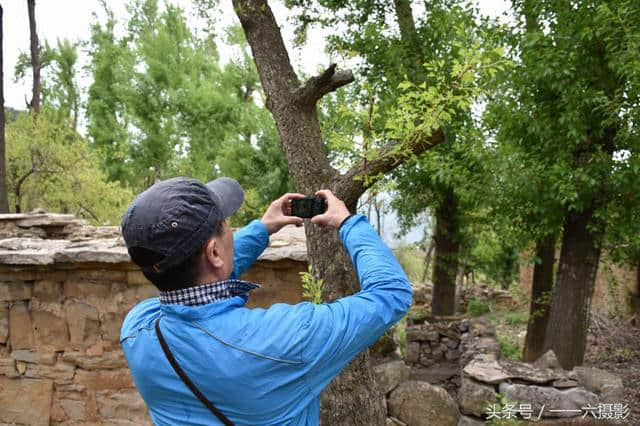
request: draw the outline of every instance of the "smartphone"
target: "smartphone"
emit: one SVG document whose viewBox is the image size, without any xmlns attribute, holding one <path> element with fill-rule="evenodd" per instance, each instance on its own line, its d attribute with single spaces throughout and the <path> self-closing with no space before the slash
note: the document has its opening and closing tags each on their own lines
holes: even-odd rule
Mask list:
<svg viewBox="0 0 640 426">
<path fill-rule="evenodd" d="M 327 203 L 324 197 L 307 197 L 303 198 L 295 198 L 291 199 L 291 215 L 303 218 L 308 218 L 325 213 L 327 209 Z"/>
</svg>

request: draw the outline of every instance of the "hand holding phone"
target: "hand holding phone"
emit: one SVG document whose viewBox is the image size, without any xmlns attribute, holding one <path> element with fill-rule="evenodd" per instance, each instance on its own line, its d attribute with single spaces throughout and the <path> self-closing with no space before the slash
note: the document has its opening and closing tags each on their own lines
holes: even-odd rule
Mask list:
<svg viewBox="0 0 640 426">
<path fill-rule="evenodd" d="M 303 218 L 311 218 L 318 215 L 324 214 L 327 210 L 327 202 L 325 198 L 318 196 L 314 197 L 296 198 L 291 199 L 291 215 Z"/>
</svg>

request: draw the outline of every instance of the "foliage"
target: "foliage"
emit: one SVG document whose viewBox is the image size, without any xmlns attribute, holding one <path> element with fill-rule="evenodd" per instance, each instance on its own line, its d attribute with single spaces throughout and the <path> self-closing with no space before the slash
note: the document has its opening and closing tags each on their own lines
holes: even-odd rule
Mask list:
<svg viewBox="0 0 640 426">
<path fill-rule="evenodd" d="M 527 324 L 527 317 L 526 313 L 520 311 L 517 311 L 513 312 L 509 312 L 504 316 L 504 320 L 507 325 L 522 325 Z"/>
<path fill-rule="evenodd" d="M 312 272 L 312 268 L 310 265 L 307 272 L 300 272 L 299 274 L 301 278 L 303 290 L 303 297 L 307 299 L 312 303 L 317 304 L 322 304 L 322 294 L 323 280 L 314 278 Z"/>
<path fill-rule="evenodd" d="M 103 166 L 111 180 L 118 181 L 140 191 L 158 180 L 183 174 L 207 181 L 224 174 L 238 179 L 248 193 L 245 207 L 235 219 L 237 224 L 261 213 L 269 203 L 289 189 L 288 172 L 277 142 L 275 127 L 269 113 L 256 102 L 259 97 L 257 73 L 246 51 L 246 43 L 239 28 L 230 28 L 227 33 L 228 42 L 240 47 L 241 56 L 223 67 L 219 66 L 217 48 L 213 33 L 199 34 L 189 25 L 182 9 L 168 4 L 161 8 L 156 0 L 130 2 L 126 31 L 122 37 L 116 37 L 118 23 L 105 5 L 108 18 L 106 22 L 92 24 L 91 65 L 94 81 L 90 88 L 87 107 L 90 138 L 104 160 Z"/>
<path fill-rule="evenodd" d="M 132 193 L 116 184 L 107 182 L 106 177 L 99 168 L 99 163 L 95 153 L 90 150 L 86 141 L 79 136 L 66 120 L 60 120 L 56 113 L 43 110 L 36 120 L 25 114 L 20 114 L 15 120 L 8 123 L 6 128 L 7 152 L 7 181 L 10 205 L 16 211 L 29 211 L 37 208 L 64 213 L 71 213 L 86 219 L 95 224 L 117 224 L 123 211 L 132 197 Z"/>
<path fill-rule="evenodd" d="M 482 299 L 472 298 L 468 304 L 467 311 L 471 316 L 476 317 L 483 315 L 490 312 L 490 307 L 487 301 Z"/>
<path fill-rule="evenodd" d="M 425 264 L 424 259 L 424 255 L 416 246 L 402 246 L 395 249 L 394 254 L 411 282 L 416 283 L 421 281 L 423 274 Z"/>
<path fill-rule="evenodd" d="M 67 39 L 59 40 L 53 48 L 47 41 L 42 48 L 41 59 L 41 100 L 42 106 L 56 112 L 59 117 L 69 119 L 73 128 L 77 128 L 80 110 L 80 95 L 76 76 L 77 72 L 78 50 L 79 42 L 73 42 Z M 30 55 L 21 51 L 17 61 L 14 72 L 16 82 L 26 80 L 32 71 Z"/>
<path fill-rule="evenodd" d="M 637 152 L 640 148 L 637 120 L 640 95 L 637 68 L 640 63 L 638 48 L 640 6 L 635 2 L 627 0 L 597 2 L 583 1 L 568 3 L 548 1 L 515 3 L 515 11 L 518 18 L 506 37 L 516 67 L 496 80 L 499 84 L 484 117 L 488 126 L 494 130 L 497 146 L 496 211 L 515 233 L 526 233 L 533 238 L 558 231 L 567 212 L 583 210 L 597 206 L 591 225 L 595 228 L 607 228 L 616 239 L 636 239 L 639 223 L 630 216 L 640 206 L 637 191 L 629 192 L 629 188 L 637 186 L 640 178 Z M 623 217 L 627 219 L 624 224 L 618 220 Z"/>
<path fill-rule="evenodd" d="M 501 355 L 505 358 L 517 361 L 522 359 L 522 347 L 512 340 L 510 337 L 499 334 L 497 336 Z"/>
</svg>

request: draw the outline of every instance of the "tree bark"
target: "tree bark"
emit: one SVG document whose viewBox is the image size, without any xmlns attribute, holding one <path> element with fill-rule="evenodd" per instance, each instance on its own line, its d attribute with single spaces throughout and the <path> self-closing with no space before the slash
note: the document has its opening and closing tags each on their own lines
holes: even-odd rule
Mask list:
<svg viewBox="0 0 640 426">
<path fill-rule="evenodd" d="M 266 97 L 266 105 L 274 117 L 282 146 L 297 191 L 306 194 L 312 194 L 320 188 L 330 188 L 354 213 L 359 196 L 375 182 L 366 183 L 361 178 L 365 172 L 372 176 L 390 171 L 404 159 L 390 154 L 398 142 L 390 142 L 376 159 L 368 162 L 366 168 L 362 161 L 345 174 L 340 174 L 330 165 L 322 140 L 316 114 L 316 102 L 326 94 L 354 80 L 350 71 L 337 71 L 335 65 L 330 66 L 326 71 L 301 85 L 292 67 L 278 26 L 266 0 L 233 0 L 233 5 L 251 48 Z M 353 360 L 349 366 L 326 388 L 321 397 L 321 423 L 328 425 L 382 425 L 386 419 L 382 395 L 377 393 L 368 352 L 364 352 Z M 307 248 L 315 277 L 324 278 L 323 301 L 331 301 L 357 291 L 359 286 L 350 260 L 343 249 L 336 230 L 305 226 Z M 412 148 L 416 154 L 434 146 L 442 140 L 442 132 L 438 131 L 419 141 Z"/>
<path fill-rule="evenodd" d="M 27 0 L 30 32 L 30 46 L 32 70 L 33 77 L 32 98 L 29 107 L 36 115 L 40 113 L 41 93 L 41 87 L 40 78 L 41 64 L 39 43 L 36 30 L 35 9 L 35 0 Z"/>
<path fill-rule="evenodd" d="M 446 187 L 441 192 L 444 196 L 436 209 L 435 254 L 433 281 L 432 315 L 453 315 L 455 311 L 456 278 L 459 261 L 459 244 L 460 228 L 458 216 L 458 202 L 452 187 Z"/>
<path fill-rule="evenodd" d="M 402 42 L 404 45 L 408 60 L 406 60 L 409 79 L 414 82 L 419 82 L 424 81 L 424 77 L 425 71 L 423 65 L 423 61 L 422 46 L 420 42 L 416 31 L 415 22 L 412 13 L 411 4 L 410 0 L 394 0 L 394 6 L 400 32 Z"/>
<path fill-rule="evenodd" d="M 633 309 L 632 315 L 634 315 L 634 322 L 636 326 L 640 327 L 640 260 L 636 267 L 636 273 L 635 294 L 631 296 L 633 297 L 633 305 L 632 309 Z"/>
<path fill-rule="evenodd" d="M 3 64 L 3 10 L 0 4 L 0 213 L 9 213 L 9 209 L 7 183 L 6 164 L 5 133 L 4 79 Z"/>
<path fill-rule="evenodd" d="M 431 236 L 430 239 L 429 245 L 426 252 L 425 257 L 423 275 L 422 273 L 421 282 L 423 283 L 425 282 L 427 277 L 430 263 L 431 262 L 432 254 L 435 248 L 435 236 Z"/>
<path fill-rule="evenodd" d="M 541 239 L 536 242 L 536 261 L 534 266 L 529 318 L 523 353 L 523 361 L 528 362 L 532 362 L 536 360 L 543 354 L 545 334 L 549 317 L 549 311 L 551 298 L 551 294 L 553 290 L 553 270 L 555 259 L 555 244 L 556 240 L 555 235 L 550 235 L 545 238 Z"/>
<path fill-rule="evenodd" d="M 595 231 L 589 225 L 594 224 L 595 206 L 579 212 L 571 212 L 567 215 L 564 226 L 562 245 L 556 283 L 553 293 L 551 307 L 545 336 L 544 351 L 551 349 L 555 352 L 561 365 L 564 369 L 571 370 L 574 366 L 582 364 L 586 347 L 586 338 L 589 322 L 589 316 L 593 292 L 601 251 L 602 231 Z"/>
</svg>

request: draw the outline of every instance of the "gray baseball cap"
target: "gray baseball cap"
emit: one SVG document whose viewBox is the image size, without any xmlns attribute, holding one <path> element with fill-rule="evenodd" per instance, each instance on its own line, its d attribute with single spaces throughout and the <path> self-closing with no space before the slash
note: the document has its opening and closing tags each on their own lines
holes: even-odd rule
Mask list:
<svg viewBox="0 0 640 426">
<path fill-rule="evenodd" d="M 244 199 L 243 189 L 235 179 L 222 177 L 205 184 L 196 179 L 185 177 L 178 177 L 156 183 L 136 197 L 123 215 L 121 223 L 122 234 L 132 260 L 144 270 L 162 273 L 179 265 L 196 253 L 213 234 L 221 222 L 239 209 Z"/>
</svg>

